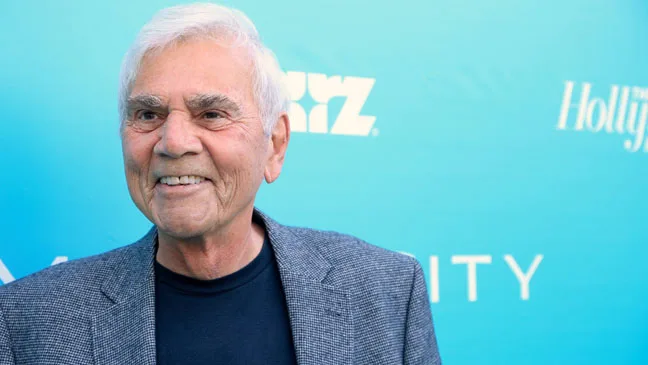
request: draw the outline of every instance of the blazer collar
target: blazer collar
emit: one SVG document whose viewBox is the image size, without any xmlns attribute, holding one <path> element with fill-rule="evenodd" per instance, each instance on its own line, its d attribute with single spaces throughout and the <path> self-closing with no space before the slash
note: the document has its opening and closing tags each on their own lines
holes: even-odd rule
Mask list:
<svg viewBox="0 0 648 365">
<path fill-rule="evenodd" d="M 154 282 L 154 257 L 155 247 L 157 243 L 157 229 L 154 225 L 142 238 L 133 244 L 124 248 L 124 251 L 115 262 L 112 267 L 113 271 L 112 275 L 106 278 L 101 288 L 104 294 L 114 302 L 120 304 L 134 299 L 138 299 L 145 295 L 150 295 Z"/>
<path fill-rule="evenodd" d="M 153 268 L 154 258 L 154 250 L 157 239 L 157 231 L 154 226 L 145 236 L 135 243 L 124 248 L 113 265 L 112 274 L 107 277 L 101 287 L 102 292 L 115 304 L 103 312 L 93 317 L 92 322 L 93 348 L 94 361 L 96 365 L 140 364 L 151 365 L 156 365 L 155 330 L 155 309 L 154 272 Z"/>
<path fill-rule="evenodd" d="M 255 213 L 263 222 L 276 256 L 287 304 L 298 365 L 343 365 L 352 363 L 353 345 L 353 326 L 350 293 L 345 289 L 328 283 L 327 276 L 333 267 L 317 248 L 327 243 L 322 241 L 323 234 L 306 234 L 299 236 L 292 230 L 279 224 L 256 209 Z"/>
<path fill-rule="evenodd" d="M 349 291 L 327 283 L 325 279 L 333 267 L 316 248 L 319 243 L 314 237 L 299 237 L 290 229 L 277 223 L 256 208 L 253 214 L 258 222 L 262 223 L 270 239 L 277 261 L 286 299 L 297 360 L 299 365 L 352 364 L 352 335 L 353 327 Z M 94 355 L 96 365 L 123 364 L 155 364 L 155 329 L 154 254 L 157 241 L 157 230 L 155 226 L 142 238 L 128 247 L 113 265 L 113 274 L 106 279 L 101 287 L 104 294 L 113 301 L 114 305 L 93 319 Z"/>
<path fill-rule="evenodd" d="M 331 264 L 323 257 L 319 251 L 307 246 L 303 239 L 297 236 L 287 227 L 281 225 L 260 211 L 255 208 L 254 213 L 257 222 L 262 222 L 269 237 L 281 272 L 287 274 L 296 275 L 315 282 L 322 282 L 332 268 Z"/>
</svg>

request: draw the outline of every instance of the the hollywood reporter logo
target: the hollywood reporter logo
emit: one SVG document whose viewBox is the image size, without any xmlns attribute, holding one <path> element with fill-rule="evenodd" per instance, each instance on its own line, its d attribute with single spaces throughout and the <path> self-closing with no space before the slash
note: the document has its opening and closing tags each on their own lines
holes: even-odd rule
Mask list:
<svg viewBox="0 0 648 365">
<path fill-rule="evenodd" d="M 633 86 L 611 85 L 607 99 L 593 96 L 591 83 L 583 82 L 578 87 L 574 81 L 566 81 L 563 96 L 558 122 L 556 128 L 560 130 L 587 131 L 596 133 L 603 131 L 609 134 L 618 134 L 627 137 L 624 141 L 624 149 L 630 152 L 636 152 L 640 150 L 648 153 L 648 144 L 646 140 L 646 122 L 648 118 L 648 88 Z"/>
<path fill-rule="evenodd" d="M 292 132 L 302 132 L 358 136 L 377 136 L 378 130 L 373 128 L 376 116 L 361 115 L 362 108 L 367 100 L 375 82 L 374 78 L 347 76 L 342 77 L 338 75 L 330 76 L 318 73 L 309 73 L 293 71 L 286 71 L 286 78 L 292 101 L 289 114 Z M 328 102 L 335 97 L 342 97 L 346 99 L 337 117 L 330 117 L 332 123 L 329 127 L 329 111 Z M 307 93 L 317 104 L 307 111 L 299 102 Z"/>
</svg>

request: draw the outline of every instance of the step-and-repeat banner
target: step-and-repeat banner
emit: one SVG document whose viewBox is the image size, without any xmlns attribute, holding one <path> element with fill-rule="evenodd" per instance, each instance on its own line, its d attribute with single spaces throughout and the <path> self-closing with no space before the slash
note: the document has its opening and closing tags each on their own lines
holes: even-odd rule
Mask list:
<svg viewBox="0 0 648 365">
<path fill-rule="evenodd" d="M 283 174 L 275 184 L 262 186 L 256 205 L 282 223 L 348 232 L 379 246 L 416 256 L 424 268 L 442 357 L 447 364 L 648 364 L 648 231 L 647 226 L 648 138 L 648 3 L 644 0 L 591 1 L 587 0 L 514 1 L 510 0 L 404 0 L 396 2 L 356 1 L 258 0 L 224 2 L 244 11 L 255 22 L 265 42 L 276 52 L 286 74 L 293 100 L 291 114 L 293 134 Z M 178 2 L 113 0 L 105 1 L 7 1 L 0 12 L 0 208 L 0 284 L 7 283 L 48 266 L 128 244 L 143 235 L 151 225 L 130 201 L 125 182 L 118 131 L 117 91 L 120 60 L 141 26 L 159 9 Z"/>
</svg>

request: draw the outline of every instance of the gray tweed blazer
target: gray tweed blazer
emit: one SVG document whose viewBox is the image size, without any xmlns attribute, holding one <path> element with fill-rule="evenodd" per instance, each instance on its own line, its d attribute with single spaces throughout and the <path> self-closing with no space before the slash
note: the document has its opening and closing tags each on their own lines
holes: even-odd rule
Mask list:
<svg viewBox="0 0 648 365">
<path fill-rule="evenodd" d="M 424 277 L 420 265 L 412 258 L 373 246 L 351 236 L 308 229 L 282 226 L 259 211 L 254 212 L 264 223 L 276 256 L 286 297 L 297 360 L 300 365 L 387 364 L 440 364 Z M 154 292 L 154 247 L 157 241 L 157 231 L 154 226 L 143 238 L 133 244 L 103 254 L 60 264 L 0 287 L 0 365 L 31 364 L 65 364 L 128 365 L 156 363 Z"/>
</svg>

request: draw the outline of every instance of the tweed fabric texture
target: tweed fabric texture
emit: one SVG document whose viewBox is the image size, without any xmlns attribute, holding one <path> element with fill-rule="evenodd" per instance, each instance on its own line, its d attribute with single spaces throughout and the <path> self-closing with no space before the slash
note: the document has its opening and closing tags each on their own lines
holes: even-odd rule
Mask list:
<svg viewBox="0 0 648 365">
<path fill-rule="evenodd" d="M 274 250 L 285 292 L 297 360 L 300 365 L 380 364 L 435 365 L 440 363 L 423 271 L 415 259 L 370 245 L 354 237 L 337 233 L 282 226 L 256 209 L 254 213 L 264 224 Z M 158 231 L 153 227 L 143 238 L 133 244 L 99 255 L 60 264 L 0 287 L 0 365 L 37 364 L 98 364 L 156 364 L 153 260 Z"/>
</svg>

